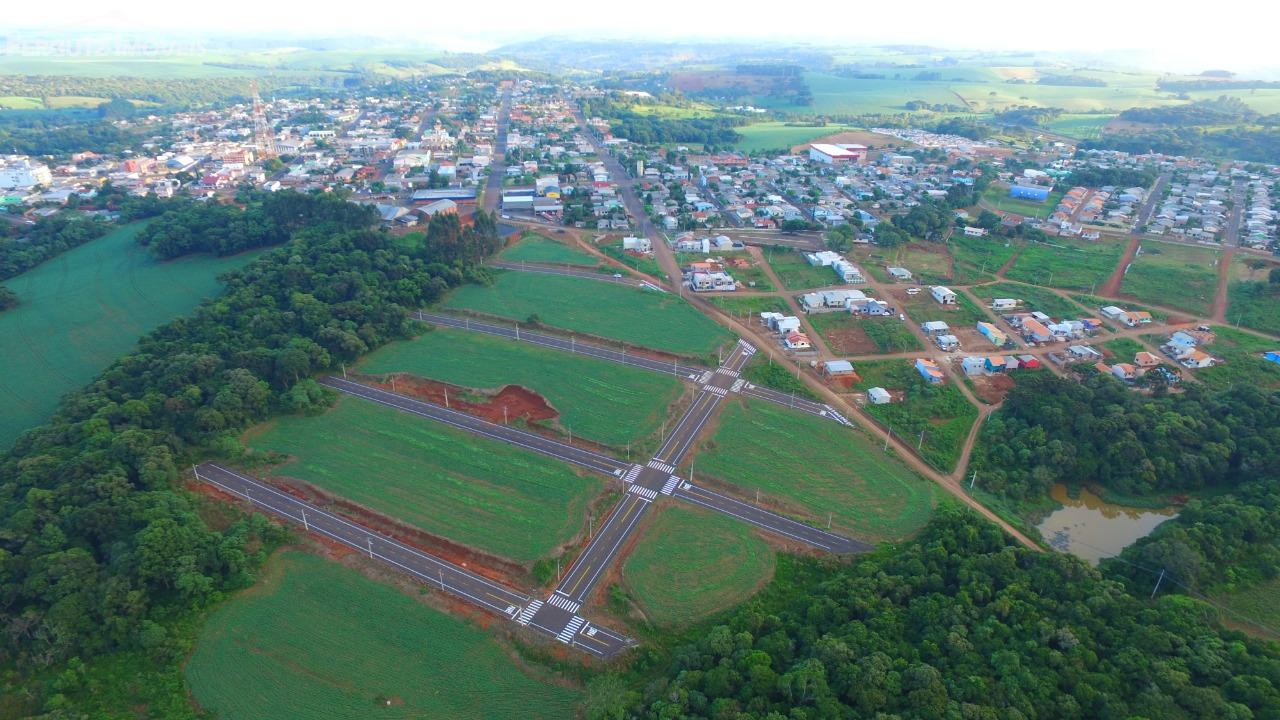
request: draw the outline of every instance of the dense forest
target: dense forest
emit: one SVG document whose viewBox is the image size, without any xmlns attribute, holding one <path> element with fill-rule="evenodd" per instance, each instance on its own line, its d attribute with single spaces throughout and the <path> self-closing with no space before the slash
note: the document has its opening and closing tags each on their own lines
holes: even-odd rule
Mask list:
<svg viewBox="0 0 1280 720">
<path fill-rule="evenodd" d="M 611 134 L 639 144 L 674 143 L 696 143 L 715 146 L 729 146 L 743 138 L 734 128 L 747 123 L 744 117 L 715 117 L 663 118 L 634 112 L 629 104 L 602 98 L 582 102 L 586 116 L 599 116 L 609 121 Z"/>
<path fill-rule="evenodd" d="M 41 219 L 31 226 L 7 225 L 12 235 L 8 237 L 0 237 L 0 281 L 16 276 L 66 251 L 103 236 L 110 230 L 112 224 L 95 218 L 72 212 L 61 212 Z"/>
<path fill-rule="evenodd" d="M 1152 184 L 1155 178 L 1155 174 L 1149 171 L 1130 168 L 1114 167 L 1082 166 L 1073 170 L 1068 177 L 1057 185 L 1063 187 L 1082 186 L 1096 188 L 1107 186 L 1113 186 L 1118 188 L 1137 187 L 1147 188 Z"/>
<path fill-rule="evenodd" d="M 149 131 L 141 126 L 121 127 L 93 116 L 58 114 L 42 114 L 26 115 L 19 111 L 4 111 L 12 115 L 0 115 L 0 147 L 7 153 L 37 156 L 51 155 L 60 156 L 88 150 L 110 154 L 121 152 L 157 130 L 153 128 Z"/>
<path fill-rule="evenodd" d="M 180 467 L 210 456 L 226 457 L 240 454 L 239 432 L 277 413 L 304 412 L 327 405 L 331 395 L 310 378 L 387 342 L 416 332 L 407 312 L 432 301 L 474 273 L 466 262 L 427 262 L 426 250 L 406 251 L 373 226 L 372 214 L 336 212 L 327 196 L 287 198 L 262 205 L 263 221 L 292 232 L 283 246 L 226 277 L 226 293 L 141 339 L 135 351 L 119 360 L 85 388 L 68 396 L 50 423 L 24 435 L 0 461 L 0 624 L 7 640 L 0 645 L 0 666 L 12 669 L 0 694 L 44 710 L 67 706 L 67 693 L 92 691 L 44 670 L 69 665 L 80 667 L 106 652 L 142 651 L 161 666 L 178 662 L 184 651 L 168 626 L 249 582 L 269 528 L 262 520 L 240 520 L 223 529 L 212 529 L 197 512 L 194 498 L 180 486 Z"/>
<path fill-rule="evenodd" d="M 1172 594 L 1148 604 L 1074 557 L 1013 547 L 997 528 L 966 511 L 944 508 L 916 540 L 845 565 L 783 557 L 772 585 L 716 626 L 694 634 L 696 639 L 637 669 L 596 683 L 588 712 L 594 718 L 916 718 L 997 719 L 1260 718 L 1280 716 L 1280 647 L 1217 628 L 1198 603 Z"/>
</svg>

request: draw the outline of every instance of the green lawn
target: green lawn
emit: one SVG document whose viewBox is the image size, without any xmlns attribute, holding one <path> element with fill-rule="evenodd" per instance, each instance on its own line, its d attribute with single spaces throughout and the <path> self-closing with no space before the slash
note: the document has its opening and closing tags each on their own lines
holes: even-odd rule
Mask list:
<svg viewBox="0 0 1280 720">
<path fill-rule="evenodd" d="M 848 255 L 851 261 L 859 264 L 865 272 L 869 272 L 878 279 L 889 284 L 896 282 L 883 268 L 888 266 L 903 267 L 911 271 L 914 277 L 913 282 L 933 284 L 945 284 L 952 281 L 951 261 L 944 246 L 931 243 L 913 242 L 890 248 L 885 248 L 873 245 L 862 247 L 855 247 Z"/>
<path fill-rule="evenodd" d="M 0 415 L 0 448 L 7 448 L 24 431 L 43 423 L 53 414 L 63 394 L 83 387 L 108 365 L 131 350 L 140 336 L 193 309 L 201 300 L 219 295 L 223 289 L 216 276 L 246 264 L 261 253 L 255 252 L 228 257 L 191 256 L 167 262 L 156 261 L 147 249 L 136 245 L 135 238 L 143 224 L 124 226 L 2 283 L 18 294 L 21 304 L 0 314 L 0 353 L 5 371 L 0 380 L 0 401 L 5 409 Z"/>
<path fill-rule="evenodd" d="M 1111 352 L 1113 356 L 1112 360 L 1116 362 L 1133 362 L 1135 354 L 1146 349 L 1139 342 L 1131 338 L 1116 338 L 1102 344 L 1102 347 Z"/>
<path fill-rule="evenodd" d="M 948 379 L 943 385 L 927 385 L 908 359 L 857 363 L 856 369 L 862 380 L 855 387 L 863 391 L 876 386 L 892 391 L 899 390 L 906 392 L 903 400 L 880 405 L 868 404 L 865 408 L 867 412 L 892 428 L 895 434 L 906 441 L 919 446 L 921 455 L 944 473 L 954 468 L 967 435 L 978 414 L 977 410 Z M 923 430 L 923 443 L 919 445 L 920 434 Z"/>
<path fill-rule="evenodd" d="M 530 675 L 517 665 L 489 631 L 429 607 L 390 586 L 370 580 L 343 566 L 302 552 L 287 551 L 272 559 L 260 584 L 232 598 L 210 615 L 184 671 L 193 697 L 202 708 L 225 720 L 340 720 L 345 718 L 438 719 L 570 718 L 581 693 Z"/>
<path fill-rule="evenodd" d="M 569 265 L 593 267 L 599 265 L 601 260 L 581 250 L 532 232 L 524 232 L 516 242 L 508 246 L 498 254 L 498 258 L 505 261 Z"/>
<path fill-rule="evenodd" d="M 1065 114 L 1044 124 L 1051 131 L 1077 139 L 1096 139 L 1100 137 L 1102 128 L 1114 118 L 1114 114 L 1106 113 L 1096 114 Z"/>
<path fill-rule="evenodd" d="M 1216 291 L 1218 274 L 1216 263 L 1220 258 L 1220 251 L 1147 241 L 1142 244 L 1141 250 L 1123 279 L 1120 292 L 1146 302 L 1175 308 L 1201 316 L 1208 315 Z"/>
<path fill-rule="evenodd" d="M 1021 300 L 1022 304 L 1017 309 L 1021 312 L 1039 311 L 1058 319 L 1074 319 L 1088 315 L 1094 315 L 1092 311 L 1087 313 L 1073 302 L 1045 288 L 1023 284 L 1002 282 L 988 285 L 980 285 L 969 288 L 971 293 L 985 302 L 988 307 L 993 298 L 1011 298 Z"/>
<path fill-rule="evenodd" d="M 953 305 L 942 305 L 935 300 L 926 287 L 920 293 L 913 296 L 899 296 L 900 311 L 905 312 L 909 319 L 918 325 L 933 320 L 942 320 L 954 328 L 961 327 L 971 327 L 980 321 L 989 321 L 988 315 L 977 305 L 963 293 L 957 292 L 957 302 Z"/>
<path fill-rule="evenodd" d="M 982 199 L 991 204 L 995 209 L 1018 214 L 1025 217 L 1046 218 L 1053 214 L 1065 193 L 1058 190 L 1049 193 L 1049 197 L 1042 202 L 1038 202 L 1009 196 L 1009 188 L 995 185 L 990 185 L 982 194 Z"/>
<path fill-rule="evenodd" d="M 272 472 L 277 475 L 296 477 L 332 493 L 445 538 L 522 563 L 532 562 L 573 537 L 581 528 L 587 503 L 602 488 L 599 479 L 577 475 L 570 467 L 552 459 L 356 398 L 343 396 L 334 408 L 318 416 L 284 416 L 248 440 L 254 448 L 284 453 L 294 458 Z"/>
<path fill-rule="evenodd" d="M 734 145 L 737 149 L 749 152 L 757 152 L 765 150 L 783 149 L 788 150 L 792 147 L 840 132 L 857 128 L 834 125 L 818 126 L 792 126 L 780 121 L 749 124 L 735 129 L 743 138 Z"/>
<path fill-rule="evenodd" d="M 697 356 L 713 353 L 718 345 L 732 340 L 732 335 L 675 295 L 580 278 L 533 273 L 501 272 L 492 286 L 469 285 L 461 288 L 450 297 L 446 306 L 524 322 L 535 316 L 540 324 L 682 355 Z"/>
<path fill-rule="evenodd" d="M 667 505 L 646 529 L 622 567 L 623 580 L 649 620 L 657 626 L 679 626 L 702 620 L 747 599 L 773 575 L 776 558 L 774 551 L 748 525 L 728 516 L 681 505 Z"/>
<path fill-rule="evenodd" d="M 1235 384 L 1249 384 L 1265 389 L 1280 389 L 1280 364 L 1262 359 L 1262 352 L 1280 350 L 1280 341 L 1264 338 L 1227 326 L 1213 326 L 1215 341 L 1202 348 L 1208 353 L 1226 361 L 1223 365 L 1191 371 L 1195 377 L 1212 386 L 1222 388 Z"/>
<path fill-rule="evenodd" d="M 1275 335 L 1280 335 L 1280 286 L 1264 282 L 1232 282 L 1228 288 L 1228 307 L 1226 315 L 1227 319 L 1234 323 L 1257 330 Z"/>
<path fill-rule="evenodd" d="M 869 318 L 862 321 L 862 328 L 867 335 L 876 345 L 879 352 L 883 353 L 924 350 L 924 347 L 920 340 L 903 322 L 893 318 Z"/>
<path fill-rule="evenodd" d="M 818 400 L 817 396 L 797 377 L 795 365 L 775 363 L 764 353 L 757 353 L 746 365 L 741 374 L 744 379 L 755 385 L 793 394 L 797 397 Z"/>
<path fill-rule="evenodd" d="M 403 372 L 469 388 L 498 389 L 507 384 L 521 385 L 540 394 L 561 414 L 551 425 L 590 440 L 617 447 L 638 443 L 658 432 L 659 426 L 684 389 L 680 379 L 624 365 L 483 334 L 438 327 L 413 340 L 389 345 L 368 356 L 357 368 L 361 373 L 376 374 Z"/>
<path fill-rule="evenodd" d="M 1058 237 L 1053 237 L 1046 243 L 1030 244 L 1024 247 L 1011 267 L 1006 271 L 1005 276 L 1010 279 L 1033 284 L 1064 289 L 1093 290 L 1095 286 L 1100 286 L 1110 277 L 1124 251 L 1123 243 L 1108 241 L 1087 241 Z"/>
<path fill-rule="evenodd" d="M 765 255 L 768 262 L 783 284 L 786 290 L 799 290 L 825 287 L 840 284 L 840 281 L 831 267 L 810 266 L 801 253 L 787 250 L 766 249 Z"/>
<path fill-rule="evenodd" d="M 718 429 L 693 461 L 696 476 L 709 476 L 733 488 L 739 497 L 754 500 L 758 489 L 761 501 L 805 521 L 825 528 L 830 512 L 833 529 L 865 539 L 901 539 L 914 533 L 928 520 L 937 502 L 936 487 L 918 476 L 864 433 L 832 422 L 766 403 L 745 400 L 727 404 Z"/>
<path fill-rule="evenodd" d="M 758 318 L 758 314 L 762 312 L 775 312 L 788 313 L 789 310 L 784 300 L 775 296 L 750 296 L 746 295 L 738 296 L 716 295 L 707 298 L 708 302 L 715 305 L 734 317 L 742 318 L 746 316 L 753 316 Z"/>
</svg>

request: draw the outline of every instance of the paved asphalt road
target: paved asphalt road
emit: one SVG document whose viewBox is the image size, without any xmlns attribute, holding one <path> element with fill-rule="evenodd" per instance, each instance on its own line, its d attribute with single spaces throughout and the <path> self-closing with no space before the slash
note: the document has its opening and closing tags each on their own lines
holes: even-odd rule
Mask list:
<svg viewBox="0 0 1280 720">
<path fill-rule="evenodd" d="M 533 628 L 570 645 L 604 658 L 611 657 L 635 643 L 593 624 L 571 612 L 558 624 L 548 617 L 538 625 L 529 620 L 538 616 L 542 602 L 448 562 L 430 555 L 286 494 L 254 479 L 212 463 L 207 463 L 196 468 L 196 477 L 230 494 L 247 500 L 252 506 L 304 527 L 307 531 L 331 539 L 411 576 L 429 586 L 436 587 L 510 620 Z"/>
<path fill-rule="evenodd" d="M 320 383 L 340 391 L 409 413 L 437 421 L 474 434 L 505 442 L 610 476 L 619 477 L 630 467 L 628 463 L 505 425 L 489 422 L 471 415 L 331 375 L 321 379 Z"/>
<path fill-rule="evenodd" d="M 584 603 L 595 586 L 651 504 L 649 500 L 637 494 L 628 492 L 616 506 L 604 524 L 557 586 L 555 593 L 578 604 Z"/>
<path fill-rule="evenodd" d="M 643 282 L 624 274 L 614 277 L 616 273 L 570 267 L 519 262 L 496 261 L 488 264 L 493 267 L 514 271 L 539 273 L 566 276 L 613 283 L 636 287 L 641 287 Z"/>
<path fill-rule="evenodd" d="M 736 499 L 683 481 L 674 492 L 674 496 L 685 501 L 718 511 L 790 540 L 801 542 L 834 553 L 853 553 L 870 551 L 873 546 L 863 542 L 840 536 L 788 518 Z"/>
<path fill-rule="evenodd" d="M 504 93 L 500 102 L 500 108 L 496 123 L 496 133 L 493 153 L 489 167 L 489 174 L 486 183 L 483 201 L 483 209 L 489 212 L 495 212 L 499 209 L 506 166 L 505 161 L 511 102 L 512 90 L 508 89 Z"/>
</svg>

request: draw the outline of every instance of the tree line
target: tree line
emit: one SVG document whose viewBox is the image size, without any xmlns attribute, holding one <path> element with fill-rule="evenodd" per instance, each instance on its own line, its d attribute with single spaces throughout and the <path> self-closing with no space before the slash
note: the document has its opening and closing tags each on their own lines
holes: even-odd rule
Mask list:
<svg viewBox="0 0 1280 720">
<path fill-rule="evenodd" d="M 225 293 L 139 340 L 136 350 L 115 362 L 86 387 L 67 396 L 48 424 L 24 434 L 0 462 L 0 624 L 6 640 L 0 644 L 0 665 L 12 668 L 3 691 L 47 709 L 66 706 L 68 692 L 55 669 L 90 663 L 105 652 L 143 652 L 161 667 L 178 662 L 186 649 L 174 636 L 173 624 L 249 583 L 275 532 L 263 519 L 241 519 L 222 529 L 207 525 L 192 494 L 181 486 L 180 468 L 210 457 L 234 458 L 244 451 L 237 438 L 245 428 L 280 413 L 313 411 L 329 404 L 332 394 L 311 379 L 390 341 L 418 332 L 408 312 L 431 302 L 477 272 L 466 262 L 432 262 L 398 246 L 366 213 L 337 212 L 326 198 L 287 197 L 261 203 L 262 222 L 289 231 L 282 246 L 226 277 Z"/>
</svg>

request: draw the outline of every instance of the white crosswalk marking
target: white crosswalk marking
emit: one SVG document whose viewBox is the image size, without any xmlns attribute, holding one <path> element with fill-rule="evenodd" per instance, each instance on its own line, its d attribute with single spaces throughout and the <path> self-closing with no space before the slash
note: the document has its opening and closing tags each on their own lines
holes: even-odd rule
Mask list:
<svg viewBox="0 0 1280 720">
<path fill-rule="evenodd" d="M 548 597 L 548 602 L 552 605 L 572 613 L 577 613 L 580 608 L 580 603 L 575 602 L 557 591 Z"/>
<path fill-rule="evenodd" d="M 652 459 L 646 464 L 651 468 L 667 474 L 675 473 L 675 466 L 660 461 L 656 459 Z"/>
<path fill-rule="evenodd" d="M 568 624 L 557 636 L 557 640 L 563 643 L 570 644 L 574 636 L 586 621 L 582 617 L 575 615 Z"/>
<path fill-rule="evenodd" d="M 643 466 L 636 464 L 631 467 L 623 477 L 623 481 L 628 484 L 633 483 L 635 480 L 643 470 Z"/>
<path fill-rule="evenodd" d="M 742 348 L 744 355 L 750 356 L 754 354 L 757 350 L 757 348 L 751 344 L 743 340 L 739 339 L 739 344 Z"/>
<path fill-rule="evenodd" d="M 675 489 L 676 485 L 680 483 L 681 478 L 672 475 L 666 482 L 661 490 L 662 495 L 671 495 Z"/>
<path fill-rule="evenodd" d="M 735 393 L 740 392 L 743 387 L 746 381 L 740 378 L 733 383 L 729 391 Z"/>
<path fill-rule="evenodd" d="M 709 382 L 713 374 L 713 371 L 706 371 L 700 376 L 698 381 L 700 385 Z"/>
<path fill-rule="evenodd" d="M 719 367 L 721 368 L 717 368 L 715 372 L 721 374 L 734 377 L 739 377 L 740 373 L 736 371 L 723 367 Z"/>
<path fill-rule="evenodd" d="M 633 484 L 628 487 L 628 492 L 651 501 L 655 500 L 658 494 L 652 490 L 636 484 Z"/>
<path fill-rule="evenodd" d="M 544 604 L 542 600 L 534 600 L 525 607 L 516 618 L 516 622 L 523 626 L 527 626 L 531 619 Z"/>
<path fill-rule="evenodd" d="M 724 397 L 727 395 L 727 391 L 725 389 L 710 385 L 704 385 L 703 390 L 710 392 L 720 397 Z"/>
</svg>

